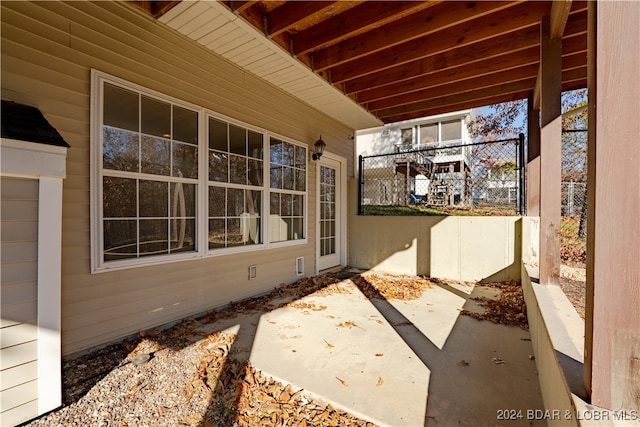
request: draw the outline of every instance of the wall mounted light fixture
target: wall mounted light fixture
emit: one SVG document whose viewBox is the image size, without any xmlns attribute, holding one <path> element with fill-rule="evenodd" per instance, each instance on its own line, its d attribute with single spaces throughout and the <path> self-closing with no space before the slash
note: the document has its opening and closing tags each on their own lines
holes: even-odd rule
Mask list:
<svg viewBox="0 0 640 427">
<path fill-rule="evenodd" d="M 315 150 L 313 154 L 312 155 L 312 159 L 315 160 L 319 160 L 323 153 L 326 146 L 325 142 L 323 141 L 321 135 L 320 138 L 315 142 L 314 146 Z"/>
</svg>

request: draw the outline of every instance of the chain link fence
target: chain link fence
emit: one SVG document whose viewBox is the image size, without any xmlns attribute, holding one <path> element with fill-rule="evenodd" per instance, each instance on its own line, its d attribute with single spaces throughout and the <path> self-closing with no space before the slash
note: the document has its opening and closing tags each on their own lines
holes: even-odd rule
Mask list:
<svg viewBox="0 0 640 427">
<path fill-rule="evenodd" d="M 433 208 L 451 208 L 516 214 L 522 211 L 524 196 L 522 189 L 524 177 L 522 172 L 524 139 L 523 134 L 519 138 L 471 144 L 430 143 L 418 145 L 396 145 L 394 153 L 359 157 L 359 213 L 366 214 L 378 206 L 400 206 L 421 205 Z"/>
<path fill-rule="evenodd" d="M 562 216 L 574 217 L 583 215 L 583 212 L 586 208 L 587 198 L 586 194 L 587 170 L 586 156 L 587 146 L 587 130 L 564 130 L 562 136 Z"/>
</svg>

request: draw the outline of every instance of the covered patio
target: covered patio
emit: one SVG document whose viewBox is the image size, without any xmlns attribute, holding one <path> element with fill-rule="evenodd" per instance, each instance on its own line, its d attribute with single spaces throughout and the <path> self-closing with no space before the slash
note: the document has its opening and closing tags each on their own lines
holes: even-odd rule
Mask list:
<svg viewBox="0 0 640 427">
<path fill-rule="evenodd" d="M 282 307 L 249 320 L 251 359 L 270 376 L 295 385 L 314 378 L 311 371 L 270 359 L 283 351 L 295 359 L 303 350 L 288 346 L 291 331 L 304 325 L 330 334 L 308 349 L 327 352 L 320 362 L 335 363 L 338 345 L 356 342 L 363 328 L 379 334 L 362 348 L 375 349 L 367 370 L 374 392 L 396 383 L 401 398 L 407 378 L 418 376 L 411 415 L 430 425 L 447 425 L 458 403 L 477 409 L 488 425 L 498 423 L 496 409 L 535 411 L 531 420 L 524 411 L 521 421 L 554 425 L 638 425 L 640 407 L 640 243 L 640 119 L 640 83 L 640 8 L 636 2 L 535 1 L 474 2 L 420 1 L 169 1 L 107 2 L 2 2 L 2 99 L 37 107 L 69 144 L 62 205 L 55 209 L 61 220 L 61 261 L 30 253 L 44 266 L 54 266 L 61 317 L 55 323 L 39 325 L 37 319 L 9 318 L 3 333 L 3 423 L 16 424 L 60 405 L 60 382 L 37 384 L 38 336 L 54 336 L 56 341 L 46 356 L 70 356 L 238 301 L 269 292 L 274 286 L 349 266 L 363 271 L 477 282 L 520 281 L 525 295 L 530 334 L 460 316 L 458 309 L 474 309 L 475 286 L 433 286 L 425 290 L 419 307 L 373 298 L 350 280 L 347 294 L 295 296 L 299 307 Z M 390 218 L 355 215 L 358 186 L 353 138 L 357 130 L 393 122 L 527 98 L 526 215 L 521 217 Z M 579 88 L 588 88 L 588 194 L 586 300 L 585 321 L 579 318 L 557 285 L 560 272 L 561 171 L 561 92 Z M 155 257 L 137 253 L 119 263 L 104 257 L 107 223 L 126 217 L 130 225 L 147 221 L 135 198 L 113 197 L 133 209 L 128 215 L 104 211 L 107 177 L 130 181 L 135 195 L 141 182 L 181 183 L 193 189 L 192 212 L 180 214 L 193 232 L 192 247 Z M 134 169 L 104 165 L 104 126 L 125 129 L 135 142 L 152 135 L 168 147 L 182 147 L 193 174 L 145 172 L 142 146 L 133 142 Z M 234 182 L 227 170 L 221 180 L 210 174 L 211 160 L 233 157 L 241 163 L 265 165 L 259 180 Z M 360 357 L 351 360 L 357 377 L 339 373 L 318 384 L 319 398 L 329 402 L 356 388 Z M 237 223 L 237 235 L 254 234 L 250 244 L 218 248 L 211 244 L 209 229 L 225 221 Z M 16 305 L 26 299 L 46 309 L 51 301 L 30 296 L 40 285 L 35 274 L 7 284 Z M 169 112 L 162 122 L 170 131 L 144 130 L 144 102 L 184 114 L 186 127 Z M 223 148 L 216 147 L 215 125 L 261 139 L 256 155 L 248 152 L 248 138 L 235 148 L 225 132 Z M 490 405 L 463 391 L 466 381 L 490 381 L 499 398 Z M 403 425 L 386 411 L 369 417 L 369 408 L 335 400 L 337 405 L 378 424 Z M 227 194 L 258 191 L 260 195 L 248 210 L 242 197 L 237 211 L 223 207 L 229 199 L 215 191 Z M 261 205 L 262 233 L 238 231 Z M 142 375 L 134 375 L 125 396 L 134 396 L 148 385 Z M 217 336 L 199 346 L 228 347 L 233 339 Z M 137 367 L 125 353 L 112 373 Z M 486 374 L 507 372 L 515 381 L 502 384 Z M 288 181 L 271 174 L 271 168 L 300 174 Z M 319 134 L 327 145 L 321 160 L 313 145 Z M 396 352 L 395 365 L 381 366 L 388 351 Z M 531 386 L 523 396 L 514 396 L 513 387 Z M 139 353 L 153 353 L 153 335 Z M 5 262 L 24 265 L 23 252 Z M 14 335 L 29 338 L 25 345 L 12 343 Z M 300 200 L 295 216 L 286 201 Z M 300 156 L 269 156 L 285 149 Z M 338 319 L 323 318 L 322 304 Z M 131 115 L 131 123 L 118 120 L 121 111 Z M 499 338 L 509 336 L 510 348 L 504 350 Z M 263 340 L 280 344 L 272 354 Z M 379 341 L 391 342 L 390 349 L 377 350 Z M 403 373 L 394 380 L 386 372 L 397 369 Z M 172 213 L 160 202 L 168 225 Z M 468 349 L 478 350 L 477 360 L 466 356 Z M 206 210 L 220 201 L 221 213 Z M 173 162 L 173 153 L 155 161 Z M 6 300 L 3 254 L 3 305 Z M 154 366 L 141 359 L 141 370 Z M 131 232 L 140 247 L 141 233 Z M 426 398 L 444 392 L 440 401 Z M 200 419 L 185 424 L 207 425 Z M 533 384 L 534 367 L 540 383 Z M 296 223 L 295 234 L 285 227 Z"/>
</svg>

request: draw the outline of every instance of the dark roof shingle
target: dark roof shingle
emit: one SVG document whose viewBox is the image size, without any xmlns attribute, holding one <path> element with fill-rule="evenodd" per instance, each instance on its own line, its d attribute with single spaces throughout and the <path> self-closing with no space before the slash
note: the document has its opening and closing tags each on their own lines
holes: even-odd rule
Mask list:
<svg viewBox="0 0 640 427">
<path fill-rule="evenodd" d="M 17 103 L 10 101 L 2 100 L 1 117 L 1 123 L 0 125 L 2 138 L 6 138 L 62 147 L 71 147 L 59 133 L 45 118 L 38 108 Z"/>
</svg>

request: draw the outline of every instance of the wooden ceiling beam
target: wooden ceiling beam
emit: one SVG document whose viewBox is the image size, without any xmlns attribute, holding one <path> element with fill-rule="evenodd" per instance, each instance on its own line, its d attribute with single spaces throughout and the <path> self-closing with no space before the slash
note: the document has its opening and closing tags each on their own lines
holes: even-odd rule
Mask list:
<svg viewBox="0 0 640 427">
<path fill-rule="evenodd" d="M 297 2 L 293 1 L 276 8 L 266 14 L 267 30 L 267 34 L 272 37 L 276 36 L 289 30 L 299 24 L 314 19 L 314 15 L 321 15 L 332 7 L 337 1 L 311 1 Z"/>
<path fill-rule="evenodd" d="M 244 13 L 248 9 L 258 2 L 255 0 L 243 1 L 233 0 L 228 1 L 224 2 L 234 13 L 240 15 Z"/>
<path fill-rule="evenodd" d="M 403 45 L 412 40 L 421 40 L 417 44 L 419 48 L 424 47 L 425 36 L 453 27 L 460 27 L 460 24 L 469 21 L 494 13 L 498 10 L 513 9 L 514 2 L 447 2 L 424 10 L 347 40 L 314 53 L 314 63 L 317 70 L 322 70 L 359 59 L 395 46 Z M 466 38 L 470 27 L 460 31 L 456 31 L 456 38 Z M 485 32 L 489 32 L 492 28 L 481 28 Z M 508 15 L 501 15 L 501 19 L 508 18 Z M 427 44 L 432 40 L 426 40 Z"/>
<path fill-rule="evenodd" d="M 445 31 L 441 31 L 428 36 L 422 37 L 372 55 L 331 68 L 332 77 L 334 82 L 340 82 L 410 62 L 436 54 L 460 48 L 467 45 L 485 41 L 490 44 L 493 38 L 536 25 L 545 3 L 532 2 L 530 7 L 523 9 L 520 5 L 471 22 L 465 23 Z"/>
<path fill-rule="evenodd" d="M 293 54 L 297 56 L 321 49 L 364 33 L 443 2 L 439 0 L 428 0 L 426 1 L 408 1 L 396 2 L 382 1 L 366 2 L 356 6 L 319 24 L 293 35 Z"/>
<path fill-rule="evenodd" d="M 502 72 L 533 64 L 537 67 L 539 62 L 539 46 L 534 46 L 517 52 L 508 52 L 504 54 L 471 64 L 467 63 L 457 67 L 426 74 L 407 80 L 396 79 L 390 84 L 358 92 L 358 100 L 362 104 L 407 93 L 414 93 L 421 90 L 493 74 L 498 72 Z M 572 37 L 570 43 L 564 44 L 563 55 L 563 69 L 570 69 L 584 63 L 584 55 L 586 55 L 586 40 L 582 37 Z"/>
<path fill-rule="evenodd" d="M 345 81 L 351 71 L 347 69 L 342 75 L 339 70 L 332 70 L 332 77 L 334 82 L 345 82 L 344 86 L 347 93 L 352 93 L 379 87 L 384 85 L 422 76 L 432 73 L 498 57 L 509 53 L 522 60 L 523 55 L 520 51 L 536 47 L 536 56 L 539 57 L 539 25 L 534 25 L 524 29 L 488 40 L 479 42 L 453 50 L 426 57 L 409 63 L 399 65 L 383 70 L 374 70 L 366 75 Z M 571 52 L 586 49 L 586 40 L 583 36 L 586 32 L 587 12 L 581 12 L 571 19 L 566 29 L 563 44 Z"/>
<path fill-rule="evenodd" d="M 487 75 L 468 79 L 461 81 L 429 87 L 420 90 L 399 95 L 367 103 L 368 109 L 373 112 L 385 109 L 393 108 L 414 103 L 416 99 L 420 99 L 424 101 L 443 97 L 506 84 L 513 83 L 524 80 L 528 81 L 536 78 L 538 68 L 538 64 L 532 64 L 510 70 L 502 71 Z"/>
<path fill-rule="evenodd" d="M 527 98 L 529 92 L 525 90 L 525 91 L 506 94 L 490 97 L 467 100 L 459 103 L 442 105 L 440 106 L 432 106 L 428 108 L 410 113 L 399 114 L 395 116 L 381 117 L 379 118 L 385 123 L 391 123 L 413 119 L 420 117 L 425 117 L 457 111 L 485 106 L 495 104 L 514 101 Z"/>
<path fill-rule="evenodd" d="M 422 89 L 371 102 L 366 102 L 359 97 L 359 101 L 367 106 L 370 111 L 375 111 L 413 103 L 416 99 L 427 100 L 460 93 L 464 93 L 488 87 L 530 79 L 536 78 L 538 69 L 538 62 L 513 69 L 501 71 L 460 81 L 443 83 L 431 85 Z M 584 68 L 584 53 L 578 53 L 563 57 L 562 67 L 565 78 L 572 80 L 570 81 L 579 80 L 583 77 L 578 71 L 578 74 L 571 74 L 567 71 Z"/>
<path fill-rule="evenodd" d="M 428 111 L 437 108 L 452 108 L 447 111 L 456 111 L 452 106 L 469 105 L 475 104 L 475 107 L 487 105 L 496 102 L 478 103 L 490 99 L 496 99 L 504 96 L 504 102 L 520 99 L 527 94 L 532 93 L 537 78 L 533 77 L 522 81 L 496 85 L 491 87 L 484 88 L 467 92 L 444 96 L 407 105 L 375 111 L 375 115 L 385 122 L 391 118 L 395 121 L 397 117 L 421 117 L 424 111 Z M 586 75 L 587 71 L 586 66 L 562 72 L 563 90 L 575 89 L 586 85 Z"/>
<path fill-rule="evenodd" d="M 504 94 L 524 92 L 533 90 L 535 82 L 535 77 L 518 82 L 503 84 L 459 94 L 450 95 L 424 101 L 420 101 L 407 105 L 379 110 L 374 113 L 379 117 L 382 118 L 404 114 L 411 113 L 436 107 L 467 102 L 474 99 L 481 99 L 499 96 Z"/>
<path fill-rule="evenodd" d="M 572 0 L 553 0 L 550 13 L 550 24 L 551 38 L 555 38 L 562 37 L 565 29 L 572 6 Z"/>
</svg>

